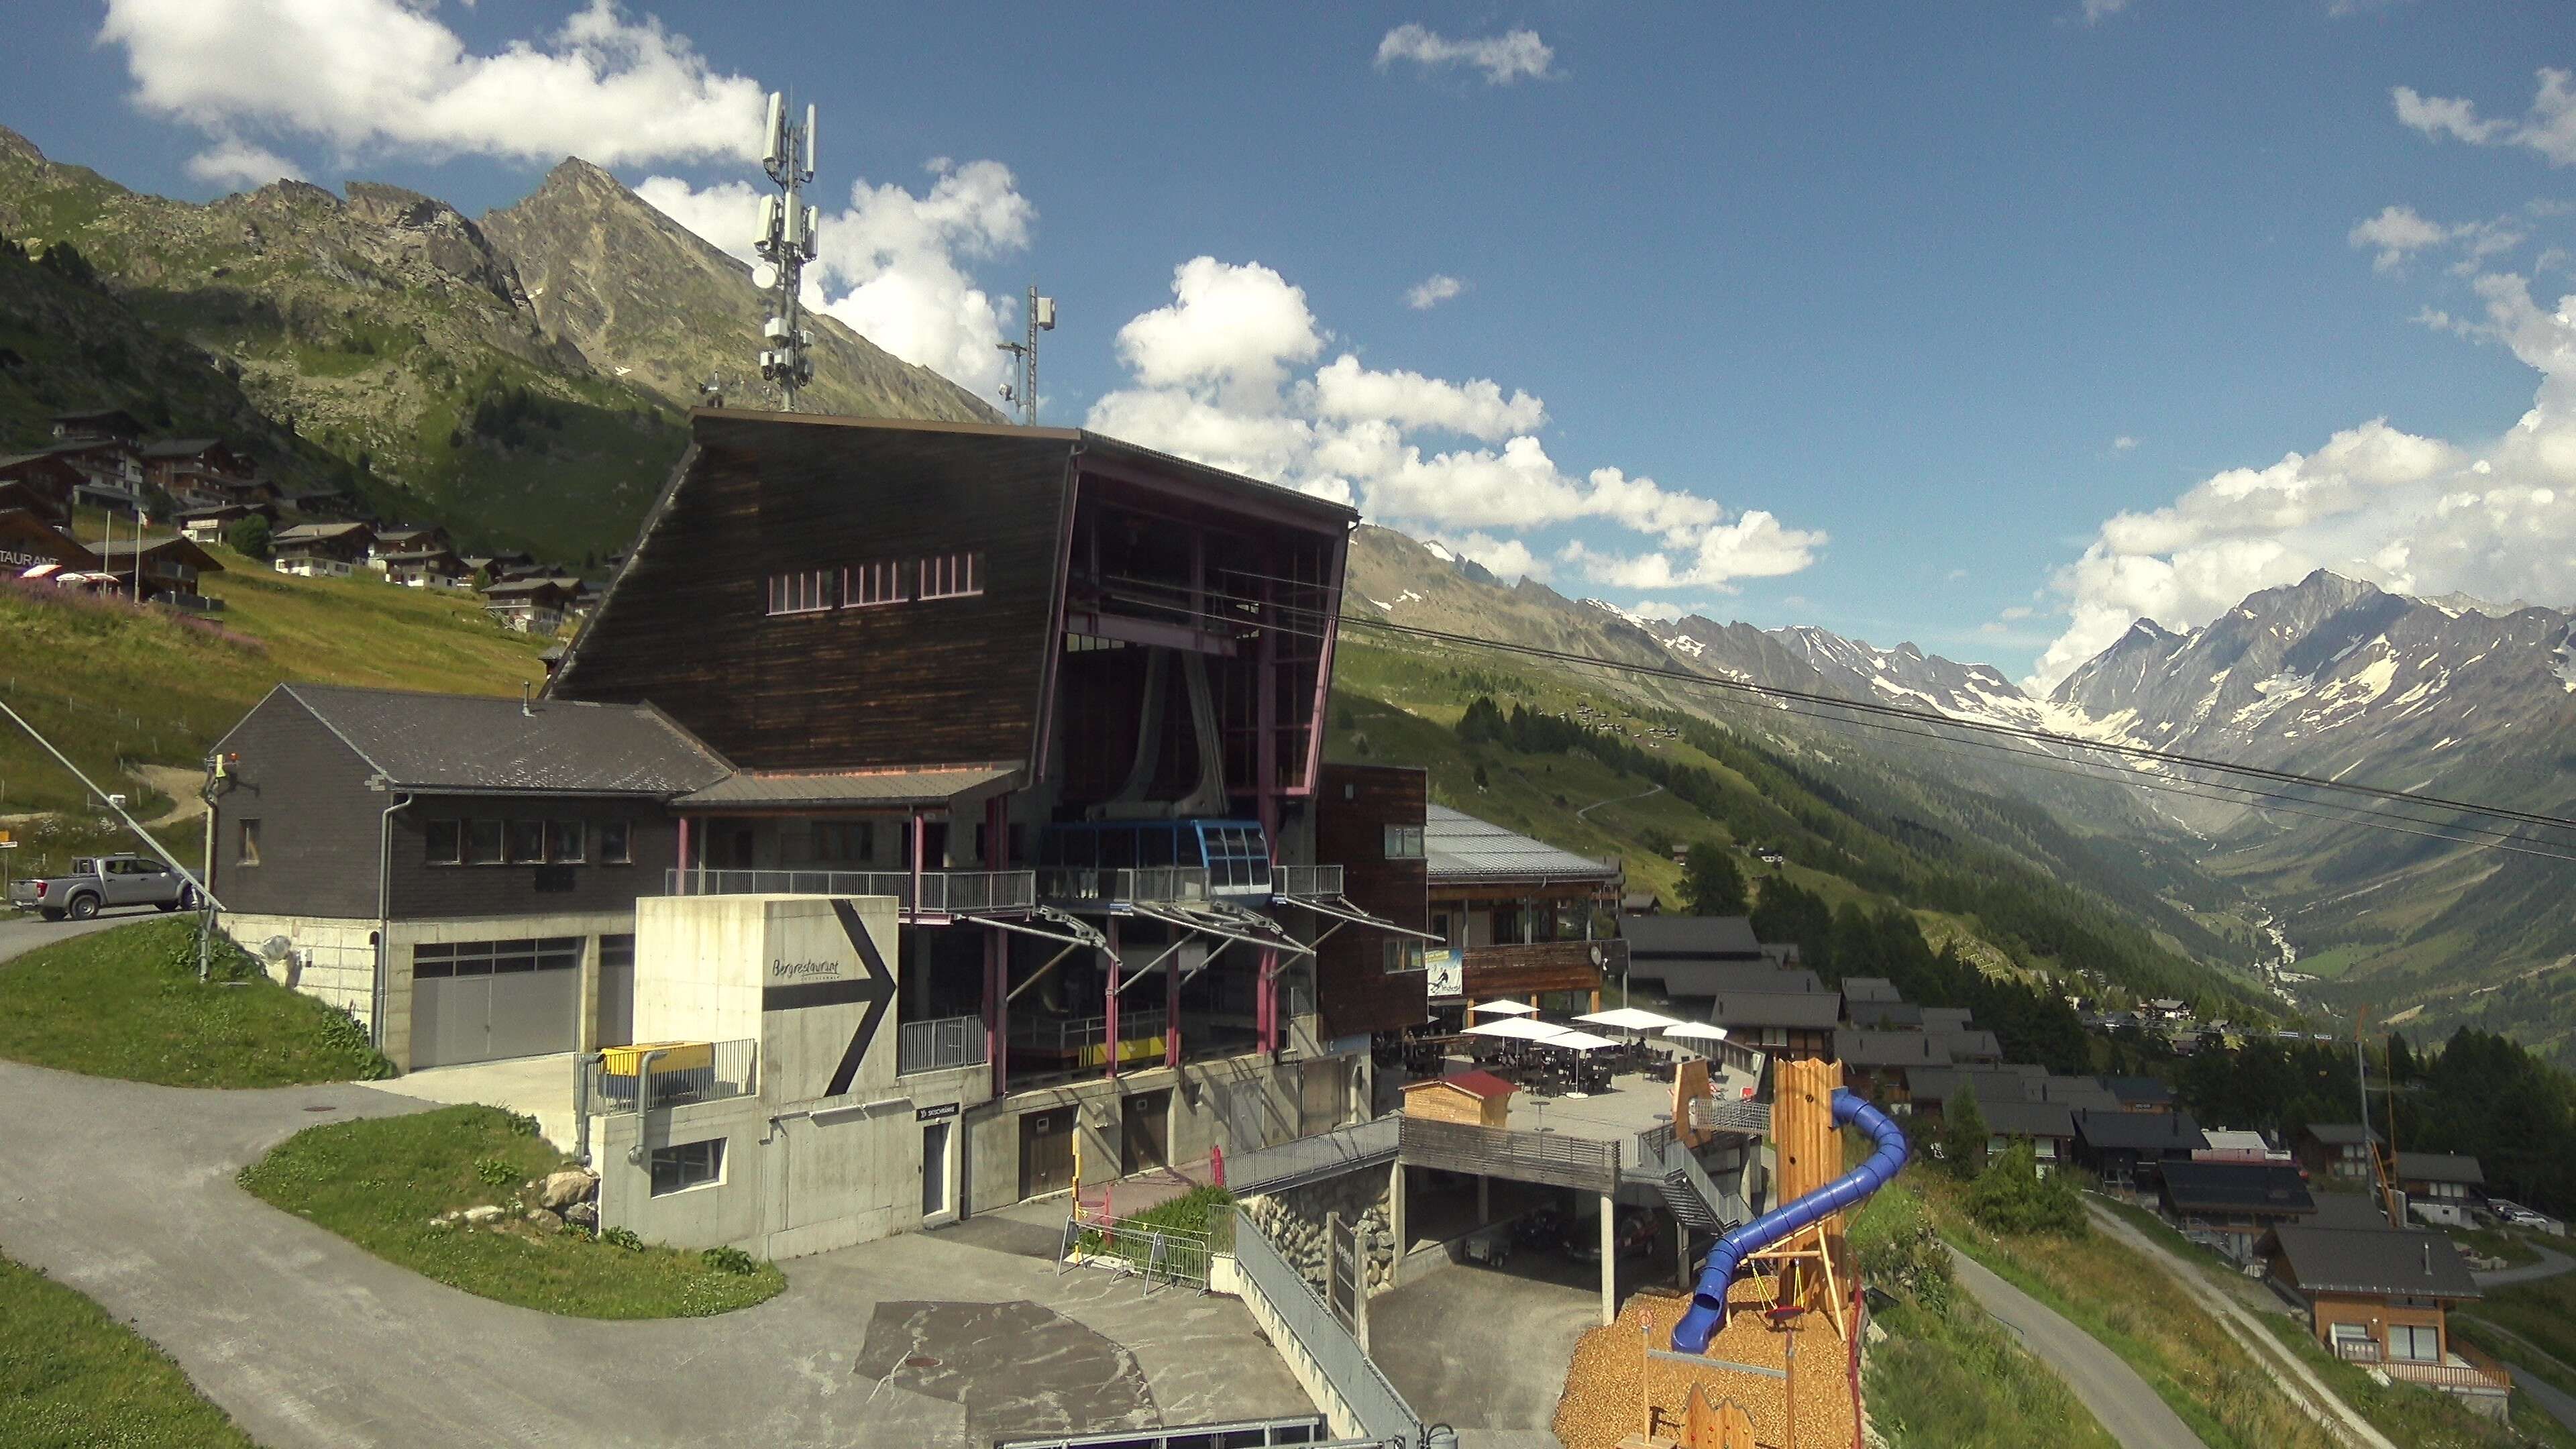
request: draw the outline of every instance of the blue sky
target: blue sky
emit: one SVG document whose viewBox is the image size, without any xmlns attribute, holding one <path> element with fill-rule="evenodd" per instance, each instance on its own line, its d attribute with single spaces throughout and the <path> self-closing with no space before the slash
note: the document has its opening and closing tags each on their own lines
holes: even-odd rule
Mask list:
<svg viewBox="0 0 2576 1449">
<path fill-rule="evenodd" d="M 1086 421 L 1356 498 L 1382 518 L 1536 571 L 1564 593 L 1838 631 L 2054 675 L 2144 611 L 2182 628 L 2320 563 L 2410 589 L 2576 604 L 2576 406 L 2576 326 L 2554 310 L 2575 279 L 2576 121 L 2542 71 L 2576 66 L 2576 13 L 2561 5 L 2301 0 L 2221 6 L 2161 0 L 1964 7 L 1668 5 L 1149 7 L 630 4 L 614 12 L 523 0 L 394 10 L 391 0 L 262 6 L 235 0 L 120 0 L 114 5 L 15 5 L 0 123 L 133 187 L 204 200 L 274 169 L 410 184 L 475 213 L 523 195 L 562 149 L 589 153 L 723 244 L 751 168 L 731 154 L 742 96 L 775 86 L 820 104 L 827 263 L 822 299 L 970 383 L 1032 277 L 1062 303 L 1044 352 L 1047 420 Z M 377 106 L 366 67 L 451 35 L 457 86 Z M 468 74 L 517 43 L 538 100 L 513 134 L 510 71 Z M 1406 294 L 1437 275 L 1460 287 L 1421 309 Z M 642 71 L 591 104 L 584 77 Z"/>
</svg>

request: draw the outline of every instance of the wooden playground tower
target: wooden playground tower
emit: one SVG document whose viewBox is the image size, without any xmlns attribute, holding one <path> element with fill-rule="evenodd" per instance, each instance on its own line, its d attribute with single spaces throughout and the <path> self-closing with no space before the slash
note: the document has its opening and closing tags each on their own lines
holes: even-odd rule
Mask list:
<svg viewBox="0 0 2576 1449">
<path fill-rule="evenodd" d="M 1745 1257 L 1747 1271 L 1730 1286 L 1728 1322 L 1703 1355 L 1683 1355 L 1669 1349 L 1672 1330 L 1690 1299 L 1641 1291 L 1627 1302 L 1615 1323 L 1586 1335 L 1576 1352 L 1555 1427 L 1568 1449 L 1835 1449 L 1859 1443 L 1860 1410 L 1854 1339 L 1860 1328 L 1857 1280 L 1846 1244 L 1844 1216 L 1838 1212 Z M 1830 1106 L 1844 1075 L 1840 1062 L 1777 1062 L 1772 1113 L 1774 1162 L 1771 1202 L 1786 1203 L 1824 1187 L 1845 1171 L 1841 1136 Z"/>
</svg>

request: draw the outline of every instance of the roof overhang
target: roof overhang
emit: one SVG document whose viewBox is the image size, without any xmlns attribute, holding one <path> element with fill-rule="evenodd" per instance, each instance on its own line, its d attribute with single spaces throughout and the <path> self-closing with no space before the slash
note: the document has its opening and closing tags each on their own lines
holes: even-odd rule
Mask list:
<svg viewBox="0 0 2576 1449">
<path fill-rule="evenodd" d="M 958 806 L 1009 791 L 1020 784 L 1021 769 L 1013 765 L 933 766 L 907 770 L 850 772 L 740 772 L 672 800 L 675 809 L 696 813 L 800 813 L 823 809 L 903 809 Z"/>
</svg>

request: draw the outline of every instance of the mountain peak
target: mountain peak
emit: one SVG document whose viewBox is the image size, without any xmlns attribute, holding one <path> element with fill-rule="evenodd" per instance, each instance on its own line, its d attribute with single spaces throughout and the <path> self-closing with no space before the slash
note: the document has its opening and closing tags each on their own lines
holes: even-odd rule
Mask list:
<svg viewBox="0 0 2576 1449">
<path fill-rule="evenodd" d="M 25 136 L 5 126 L 0 126 L 0 153 L 13 154 L 37 163 L 46 163 L 47 159 L 39 148 Z"/>
</svg>

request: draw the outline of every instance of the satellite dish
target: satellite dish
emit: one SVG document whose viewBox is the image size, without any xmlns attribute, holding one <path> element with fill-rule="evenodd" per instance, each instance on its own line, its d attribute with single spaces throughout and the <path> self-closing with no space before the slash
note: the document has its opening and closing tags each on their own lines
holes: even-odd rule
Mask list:
<svg viewBox="0 0 2576 1449">
<path fill-rule="evenodd" d="M 779 280 L 778 269 L 773 265 L 765 261 L 755 265 L 752 270 L 752 279 L 756 288 L 764 291 L 774 288 Z"/>
<path fill-rule="evenodd" d="M 263 957 L 272 962 L 283 960 L 291 952 L 292 944 L 290 938 L 280 935 L 270 937 L 261 943 L 260 952 Z"/>
</svg>

